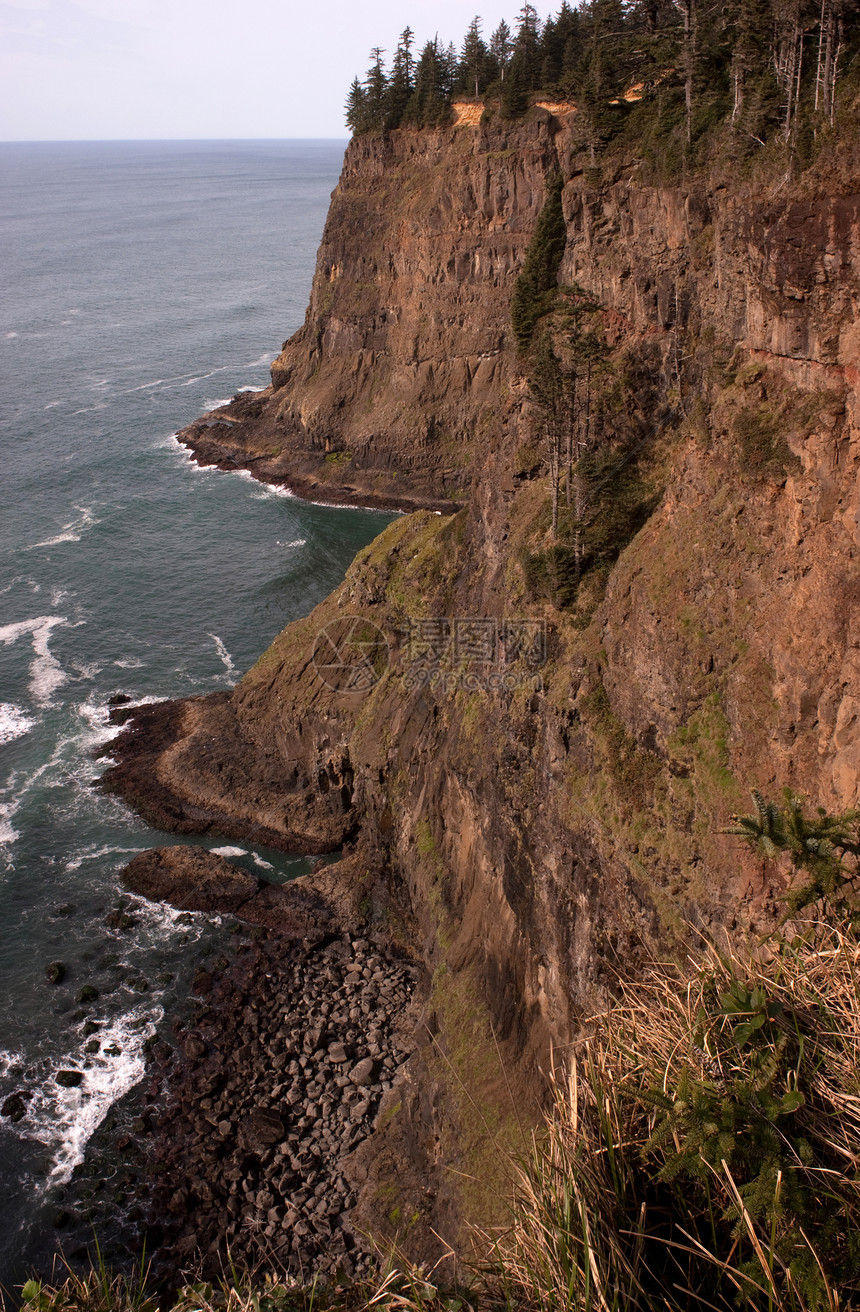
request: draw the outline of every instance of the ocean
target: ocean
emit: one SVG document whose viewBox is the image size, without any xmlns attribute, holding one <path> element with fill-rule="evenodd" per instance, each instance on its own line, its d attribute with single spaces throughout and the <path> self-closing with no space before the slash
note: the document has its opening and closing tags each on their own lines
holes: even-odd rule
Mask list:
<svg viewBox="0 0 860 1312">
<path fill-rule="evenodd" d="M 245 476 L 195 468 L 172 434 L 239 388 L 263 388 L 277 348 L 302 322 L 330 193 L 338 178 L 343 141 L 247 142 L 63 143 L 0 144 L 0 215 L 5 283 L 0 303 L 2 503 L 0 554 L 0 1103 L 19 1090 L 29 1095 L 24 1119 L 0 1118 L 0 1281 L 10 1290 L 55 1243 L 50 1220 L 91 1134 L 143 1074 L 143 1044 L 181 996 L 192 971 L 220 931 L 205 920 L 125 898 L 117 874 L 135 852 L 178 839 L 151 830 L 121 802 L 93 787 L 106 762 L 93 755 L 111 735 L 107 702 L 116 694 L 154 701 L 231 686 L 287 622 L 306 613 L 341 580 L 352 558 L 391 518 L 376 512 L 316 507 L 262 486 Z M 304 858 L 207 839 L 204 843 L 269 879 L 283 880 L 309 868 Z M 66 1068 L 83 1072 L 80 1087 L 61 1087 L 55 1076 Z M 45 966 L 62 962 L 63 982 L 49 983 Z M 88 986 L 99 995 L 86 1005 L 77 1000 Z"/>
</svg>

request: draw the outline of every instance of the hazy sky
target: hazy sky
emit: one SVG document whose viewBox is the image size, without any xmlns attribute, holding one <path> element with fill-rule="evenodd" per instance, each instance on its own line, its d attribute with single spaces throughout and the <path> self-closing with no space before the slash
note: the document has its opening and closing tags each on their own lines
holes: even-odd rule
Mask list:
<svg viewBox="0 0 860 1312">
<path fill-rule="evenodd" d="M 365 74 L 370 46 L 379 44 L 391 52 L 400 31 L 409 23 L 420 43 L 436 33 L 459 46 L 478 0 L 375 0 L 371 4 L 341 0 L 0 0 L 0 140 L 256 137 L 346 137 L 342 109 L 352 76 Z M 512 27 L 519 4 L 483 6 L 485 36 L 505 17 Z M 542 16 L 551 6 L 537 6 Z"/>
</svg>

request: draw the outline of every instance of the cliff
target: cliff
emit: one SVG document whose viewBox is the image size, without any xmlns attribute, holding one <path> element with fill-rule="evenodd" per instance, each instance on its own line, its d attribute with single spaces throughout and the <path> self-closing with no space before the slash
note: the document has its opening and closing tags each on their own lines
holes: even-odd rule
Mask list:
<svg viewBox="0 0 860 1312">
<path fill-rule="evenodd" d="M 423 965 L 422 1012 L 407 1073 L 356 1170 L 364 1183 L 359 1219 L 427 1255 L 437 1234 L 458 1245 L 464 1219 L 497 1220 L 506 1148 L 517 1144 L 538 1103 L 551 1045 L 565 1052 L 592 1008 L 605 1004 L 616 968 L 632 971 L 647 954 L 681 949 L 692 930 L 729 936 L 772 924 L 785 873 L 755 861 L 722 832 L 754 786 L 771 793 L 788 784 L 827 808 L 857 805 L 860 749 L 858 598 L 860 198 L 818 179 L 789 196 L 783 186 L 639 186 L 632 166 L 603 178 L 577 167 L 565 121 L 542 111 L 516 128 L 464 127 L 352 142 L 327 223 L 305 324 L 274 363 L 272 390 L 205 417 L 183 435 L 201 460 L 244 466 L 318 498 L 425 507 L 395 522 L 355 560 L 342 586 L 307 618 L 288 627 L 232 692 L 149 709 L 130 724 L 108 782 L 164 826 L 247 836 L 315 852 L 349 843 L 354 913 L 409 947 Z M 600 417 L 609 441 L 622 434 L 649 495 L 647 517 L 618 555 L 582 582 L 575 605 L 560 608 L 535 594 L 522 563 L 547 545 L 549 484 L 534 408 L 508 325 L 509 298 L 554 170 L 561 168 L 567 241 L 558 281 L 590 293 L 610 356 Z"/>
</svg>

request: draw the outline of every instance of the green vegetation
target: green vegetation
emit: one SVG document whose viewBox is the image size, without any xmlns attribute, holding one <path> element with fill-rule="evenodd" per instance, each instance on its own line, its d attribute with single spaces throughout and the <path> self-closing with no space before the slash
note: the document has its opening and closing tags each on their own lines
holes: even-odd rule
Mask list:
<svg viewBox="0 0 860 1312">
<path fill-rule="evenodd" d="M 516 281 L 511 301 L 511 320 L 518 346 L 524 351 L 529 347 L 538 320 L 555 306 L 558 294 L 558 272 L 566 244 L 566 228 L 562 205 L 563 178 L 559 172 L 548 181 L 546 200 L 538 220 L 521 270 Z"/>
<path fill-rule="evenodd" d="M 521 558 L 529 598 L 550 600 L 559 610 L 573 608 L 579 598 L 581 581 L 591 572 L 607 571 L 649 516 L 657 503 L 656 489 L 647 473 L 648 438 L 654 436 L 658 423 L 631 421 L 623 359 L 612 359 L 606 345 L 599 306 L 578 287 L 556 287 L 555 292 L 539 292 L 532 301 L 533 312 L 541 315 L 531 331 L 531 342 L 525 361 L 537 451 L 550 477 L 550 523 L 534 525 L 539 540 L 525 545 Z"/>
<path fill-rule="evenodd" d="M 808 817 L 796 797 L 777 807 L 755 793 L 756 810 L 732 829 L 768 859 L 789 853 L 794 871 L 809 878 L 806 897 L 790 901 L 793 908 L 823 899 L 821 917 L 772 935 L 748 949 L 703 945 L 684 966 L 654 965 L 643 978 L 619 982 L 612 1005 L 577 1045 L 568 1070 L 554 1073 L 552 1107 L 523 1166 L 459 1083 L 458 1068 L 474 1070 L 477 1052 L 489 1057 L 483 1018 L 463 973 L 456 984 L 441 965 L 434 976 L 432 1006 L 446 1012 L 445 1032 L 457 1038 L 455 1048 L 441 1057 L 437 1078 L 450 1073 L 452 1098 L 459 1088 L 474 1117 L 474 1140 L 501 1144 L 502 1176 L 514 1181 L 510 1224 L 502 1231 L 476 1232 L 477 1248 L 487 1254 L 465 1288 L 447 1287 L 432 1274 L 390 1258 L 374 1282 L 283 1283 L 272 1277 L 232 1275 L 219 1289 L 200 1283 L 179 1289 L 170 1312 L 364 1312 L 469 1312 L 473 1307 L 540 1312 L 826 1312 L 856 1306 L 860 1290 L 860 1073 L 858 1067 L 860 944 L 845 895 L 860 849 L 860 815 Z M 22 1289 L 23 1312 L 156 1312 L 143 1265 L 132 1280 L 112 1276 L 100 1267 L 53 1288 L 30 1280 Z M 418 840 L 430 852 L 429 832 Z"/>
<path fill-rule="evenodd" d="M 857 918 L 857 893 L 860 876 L 860 811 L 850 810 L 832 817 L 820 806 L 813 817 L 807 814 L 803 800 L 787 789 L 782 804 L 772 803 L 754 790 L 755 815 L 736 818 L 736 828 L 730 831 L 744 838 L 750 846 L 766 859 L 773 859 L 783 852 L 789 856 L 794 883 L 786 898 L 790 915 L 820 902 L 843 918 Z"/>
<path fill-rule="evenodd" d="M 478 16 L 470 25 L 459 50 L 434 36 L 414 59 L 412 31 L 408 26 L 398 39 L 390 71 L 385 68 L 382 49 L 374 48 L 365 80 L 354 79 L 345 111 L 353 133 L 380 132 L 403 126 L 426 127 L 449 122 L 451 101 L 457 97 L 483 101 L 487 111 L 512 120 L 524 115 L 538 98 L 575 102 L 580 143 L 592 160 L 613 141 L 634 146 L 645 166 L 669 178 L 692 164 L 703 164 L 717 151 L 743 161 L 774 142 L 782 142 L 801 166 L 812 157 L 822 136 L 857 93 L 860 16 L 853 0 L 651 0 L 583 0 L 576 9 L 564 1 L 556 14 L 542 21 L 530 3 L 520 9 L 514 34 L 504 21 L 485 43 Z"/>
<path fill-rule="evenodd" d="M 656 966 L 644 981 L 623 984 L 614 1006 L 581 1048 L 568 1078 L 557 1080 L 555 1110 L 522 1180 L 512 1230 L 497 1244 L 495 1277 L 510 1307 L 679 1312 L 709 1308 L 791 1312 L 852 1306 L 860 1288 L 860 1189 L 854 1164 L 860 1143 L 855 1048 L 860 1009 L 856 987 L 860 943 L 837 924 L 812 926 L 800 937 L 770 941 L 769 954 L 704 950 L 687 973 Z"/>
</svg>

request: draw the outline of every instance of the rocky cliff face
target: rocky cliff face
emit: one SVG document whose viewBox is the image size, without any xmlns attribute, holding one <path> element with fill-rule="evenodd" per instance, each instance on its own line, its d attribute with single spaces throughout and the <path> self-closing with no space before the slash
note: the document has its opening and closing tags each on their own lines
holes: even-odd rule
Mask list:
<svg viewBox="0 0 860 1312">
<path fill-rule="evenodd" d="M 372 1157 L 358 1163 L 367 1223 L 429 1253 L 433 1230 L 456 1245 L 463 1219 L 483 1213 L 504 1179 L 504 1154 L 537 1104 L 551 1043 L 565 1051 L 591 1007 L 605 1004 L 613 971 L 682 942 L 692 926 L 720 936 L 769 924 L 784 875 L 752 860 L 722 831 L 754 785 L 771 792 L 787 784 L 829 808 L 860 802 L 860 640 L 858 628 L 860 198 L 809 189 L 809 196 L 637 187 L 634 169 L 601 184 L 573 166 L 565 123 L 545 114 L 513 130 L 468 127 L 352 143 L 326 228 L 306 323 L 273 366 L 273 391 L 200 420 L 185 436 L 201 458 L 238 463 L 333 500 L 376 498 L 432 507 L 397 521 L 357 558 L 341 588 L 310 616 L 287 629 L 229 696 L 193 699 L 132 730 L 114 785 L 178 828 L 206 825 L 318 851 L 353 843 L 356 912 L 411 947 L 423 964 L 423 1014 L 407 1079 L 378 1131 Z M 519 556 L 547 529 L 548 478 L 520 457 L 537 440 L 506 318 L 512 282 L 543 202 L 548 173 L 562 167 L 568 240 L 560 277 L 594 295 L 614 354 L 618 424 L 634 425 L 659 497 L 649 520 L 577 611 L 529 600 Z M 329 626 L 349 669 L 326 675 L 318 635 Z M 355 631 L 354 617 L 385 636 Z"/>
</svg>

